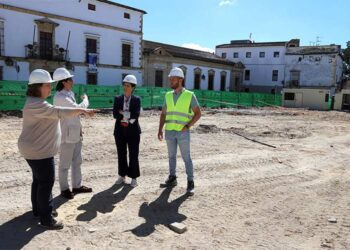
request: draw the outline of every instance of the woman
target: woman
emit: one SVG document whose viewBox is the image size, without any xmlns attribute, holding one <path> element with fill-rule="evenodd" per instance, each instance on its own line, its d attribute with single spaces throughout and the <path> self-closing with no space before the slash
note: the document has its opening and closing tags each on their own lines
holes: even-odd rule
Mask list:
<svg viewBox="0 0 350 250">
<path fill-rule="evenodd" d="M 140 137 L 141 131 L 138 120 L 140 113 L 141 105 L 141 101 L 139 97 L 132 95 L 133 92 L 137 84 L 137 78 L 133 75 L 127 75 L 123 80 L 124 94 L 120 96 L 115 97 L 113 111 L 113 115 L 116 120 L 115 125 L 114 134 L 118 155 L 118 171 L 119 177 L 116 183 L 118 184 L 125 183 L 125 177 L 127 176 L 132 179 L 130 185 L 135 188 L 138 184 L 136 179 L 140 176 L 139 162 L 138 158 L 139 152 Z M 127 147 L 129 151 L 129 165 L 127 161 Z"/>
<path fill-rule="evenodd" d="M 18 147 L 21 154 L 25 158 L 32 170 L 33 178 L 31 193 L 32 207 L 34 216 L 39 216 L 41 226 L 48 229 L 63 229 L 63 224 L 55 220 L 52 215 L 53 206 L 52 201 L 52 189 L 55 177 L 54 156 L 56 155 L 60 145 L 61 134 L 59 124 L 59 119 L 68 117 L 77 116 L 81 114 L 93 115 L 95 111 L 93 110 L 55 107 L 44 100 L 51 94 L 51 83 L 54 82 L 47 71 L 40 69 L 36 69 L 30 74 L 27 92 L 27 99 L 23 111 L 23 125 L 22 132 L 18 140 Z"/>
</svg>

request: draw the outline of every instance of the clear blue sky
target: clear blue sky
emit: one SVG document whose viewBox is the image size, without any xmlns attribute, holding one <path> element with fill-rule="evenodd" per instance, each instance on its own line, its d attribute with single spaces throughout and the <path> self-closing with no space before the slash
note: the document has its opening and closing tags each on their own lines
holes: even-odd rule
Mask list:
<svg viewBox="0 0 350 250">
<path fill-rule="evenodd" d="M 301 39 L 301 45 L 310 45 L 310 42 L 316 42 L 318 36 L 321 45 L 338 44 L 345 48 L 346 42 L 350 40 L 350 0 L 344 0 L 177 0 L 173 1 L 163 0 L 114 0 L 116 2 L 144 10 L 148 13 L 144 17 L 144 39 L 172 44 L 180 46 L 193 43 L 205 48 L 215 49 L 216 45 L 230 42 L 230 40 L 248 39 L 251 32 L 253 40 L 257 42 L 280 41 L 285 41 L 295 38 Z"/>
</svg>

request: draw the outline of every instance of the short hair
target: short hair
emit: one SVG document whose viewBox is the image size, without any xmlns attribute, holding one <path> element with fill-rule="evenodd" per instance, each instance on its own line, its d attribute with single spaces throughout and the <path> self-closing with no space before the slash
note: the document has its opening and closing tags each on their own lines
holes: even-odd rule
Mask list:
<svg viewBox="0 0 350 250">
<path fill-rule="evenodd" d="M 26 90 L 26 95 L 32 97 L 39 97 L 40 99 L 41 95 L 41 87 L 44 85 L 41 83 L 35 83 L 37 84 L 32 84 L 28 85 L 27 92 Z"/>
</svg>

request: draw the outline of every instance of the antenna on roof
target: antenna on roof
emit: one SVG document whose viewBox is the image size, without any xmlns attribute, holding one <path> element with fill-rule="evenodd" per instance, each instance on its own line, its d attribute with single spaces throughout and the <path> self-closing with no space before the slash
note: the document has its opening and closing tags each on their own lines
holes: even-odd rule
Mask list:
<svg viewBox="0 0 350 250">
<path fill-rule="evenodd" d="M 321 41 L 319 36 L 316 36 L 316 46 L 319 46 Z"/>
</svg>

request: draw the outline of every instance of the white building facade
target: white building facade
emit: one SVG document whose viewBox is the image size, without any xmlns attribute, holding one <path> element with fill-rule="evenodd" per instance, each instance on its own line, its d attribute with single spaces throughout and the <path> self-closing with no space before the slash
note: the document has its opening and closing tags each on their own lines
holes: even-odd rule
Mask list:
<svg viewBox="0 0 350 250">
<path fill-rule="evenodd" d="M 27 81 L 31 71 L 37 68 L 43 68 L 52 73 L 57 67 L 66 67 L 72 71 L 76 83 L 82 83 L 104 85 L 120 85 L 125 74 L 134 74 L 141 83 L 142 77 L 142 52 L 143 16 L 147 12 L 106 0 L 82 0 L 78 1 L 64 0 L 57 1 L 47 0 L 2 0 L 0 4 L 0 43 L 1 47 L 0 64 L 1 80 L 18 80 Z"/>
<path fill-rule="evenodd" d="M 285 60 L 286 65 L 285 70 L 286 87 L 315 88 L 323 88 L 334 89 L 342 82 L 342 75 L 343 61 L 341 55 L 341 48 L 337 45 L 331 45 L 327 46 L 304 46 L 292 48 L 288 48 L 286 51 Z"/>
<path fill-rule="evenodd" d="M 237 63 L 240 62 L 245 66 L 242 85 L 239 87 L 239 91 L 254 92 L 258 92 L 277 93 L 281 91 L 283 87 L 285 78 L 285 52 L 288 47 L 299 47 L 299 39 L 293 39 L 286 42 L 266 42 L 256 43 L 249 40 L 234 40 L 229 44 L 224 44 L 216 46 L 216 55 Z"/>
</svg>

